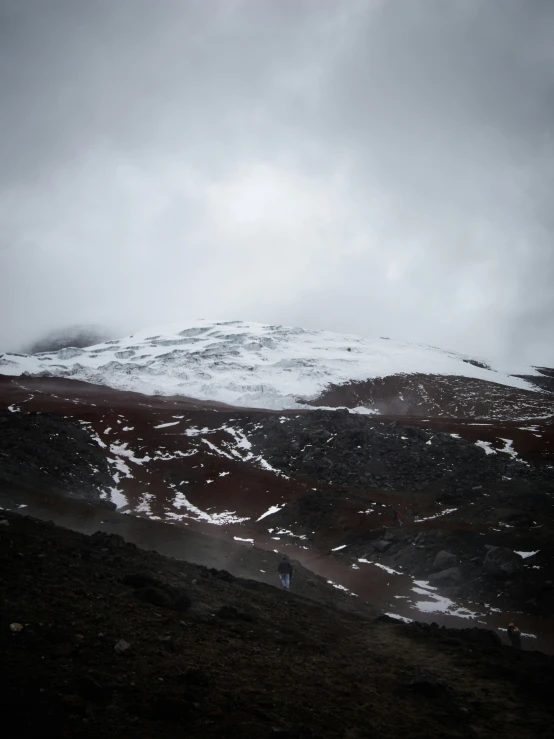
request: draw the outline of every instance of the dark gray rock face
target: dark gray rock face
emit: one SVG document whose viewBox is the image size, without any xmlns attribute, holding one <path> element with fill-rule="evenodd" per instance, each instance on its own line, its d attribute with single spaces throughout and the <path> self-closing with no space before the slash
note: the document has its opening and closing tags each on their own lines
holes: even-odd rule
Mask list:
<svg viewBox="0 0 554 739">
<path fill-rule="evenodd" d="M 432 584 L 456 584 L 462 582 L 463 576 L 459 567 L 454 567 L 435 573 L 429 576 L 429 582 Z"/>
<path fill-rule="evenodd" d="M 458 557 L 453 553 L 442 550 L 443 551 L 438 552 L 434 560 L 433 564 L 433 568 L 435 571 L 439 571 L 454 567 L 458 564 Z"/>
<path fill-rule="evenodd" d="M 486 554 L 483 565 L 487 573 L 495 577 L 500 577 L 504 578 L 511 577 L 515 575 L 523 570 L 523 559 L 510 549 L 503 547 L 491 547 Z"/>
<path fill-rule="evenodd" d="M 392 543 L 391 541 L 383 540 L 378 540 L 380 541 L 376 541 L 373 545 L 375 551 L 380 552 L 384 552 L 390 547 Z"/>
</svg>

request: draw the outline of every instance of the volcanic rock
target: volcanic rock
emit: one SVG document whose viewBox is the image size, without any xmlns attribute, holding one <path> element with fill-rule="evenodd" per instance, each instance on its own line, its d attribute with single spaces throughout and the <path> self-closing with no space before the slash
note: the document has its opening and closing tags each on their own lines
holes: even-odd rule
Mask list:
<svg viewBox="0 0 554 739">
<path fill-rule="evenodd" d="M 454 567 L 458 562 L 458 557 L 453 553 L 442 550 L 436 556 L 433 563 L 433 569 L 437 571 L 444 570 Z"/>
<path fill-rule="evenodd" d="M 456 584 L 461 582 L 463 578 L 460 568 L 456 567 L 452 567 L 433 574 L 429 576 L 429 582 L 436 584 L 447 584 L 452 583 Z"/>
<path fill-rule="evenodd" d="M 484 569 L 491 575 L 497 577 L 511 577 L 517 574 L 523 570 L 523 561 L 520 555 L 505 547 L 490 547 L 484 560 Z"/>
</svg>

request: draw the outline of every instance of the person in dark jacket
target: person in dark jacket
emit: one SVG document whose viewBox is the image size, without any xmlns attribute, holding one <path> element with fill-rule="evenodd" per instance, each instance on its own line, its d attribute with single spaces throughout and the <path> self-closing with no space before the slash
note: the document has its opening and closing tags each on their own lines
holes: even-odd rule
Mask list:
<svg viewBox="0 0 554 739">
<path fill-rule="evenodd" d="M 293 573 L 293 568 L 291 562 L 285 556 L 278 566 L 278 573 L 282 584 L 285 589 L 289 589 Z"/>
<path fill-rule="evenodd" d="M 402 518 L 401 514 L 399 510 L 395 508 L 393 508 L 393 523 L 402 526 L 403 524 Z"/>
<path fill-rule="evenodd" d="M 517 649 L 522 649 L 521 642 L 521 633 L 519 628 L 512 622 L 508 626 L 507 631 L 508 637 L 513 647 Z"/>
</svg>

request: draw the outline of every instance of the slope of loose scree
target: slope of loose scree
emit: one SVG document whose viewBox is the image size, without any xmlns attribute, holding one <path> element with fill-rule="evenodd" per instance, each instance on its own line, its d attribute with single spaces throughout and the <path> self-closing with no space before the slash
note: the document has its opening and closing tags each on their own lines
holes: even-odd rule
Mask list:
<svg viewBox="0 0 554 739">
<path fill-rule="evenodd" d="M 55 491 L 73 497 L 97 500 L 113 484 L 106 456 L 100 447 L 79 424 L 53 413 L 20 413 L 0 409 L 0 488 L 29 489 L 37 487 L 46 492 Z"/>
<path fill-rule="evenodd" d="M 11 736 L 40 737 L 130 738 L 226 737 L 309 739 L 324 738 L 357 739 L 409 737 L 416 739 L 486 737 L 537 739 L 550 737 L 553 716 L 550 691 L 554 672 L 554 660 L 538 653 L 521 652 L 499 645 L 496 635 L 471 629 L 459 631 L 373 621 L 309 602 L 291 593 L 143 551 L 115 536 L 99 534 L 89 537 L 8 513 L 0 522 L 0 555 L 3 567 L 12 577 L 0 581 L 0 673 L 4 727 L 13 727 Z"/>
<path fill-rule="evenodd" d="M 361 407 L 370 408 L 378 414 L 408 416 L 417 418 L 440 417 L 467 419 L 513 420 L 548 416 L 554 414 L 554 398 L 552 394 L 552 378 L 529 376 L 522 377 L 543 391 L 511 387 L 487 379 L 446 375 L 415 373 L 411 374 L 400 374 L 363 381 L 353 381 L 337 385 L 331 384 L 315 399 L 310 401 L 311 406 L 344 407 L 352 408 Z"/>
<path fill-rule="evenodd" d="M 255 451 L 265 457 L 270 465 L 285 473 L 305 475 L 315 480 L 336 484 L 346 484 L 358 487 L 419 491 L 433 487 L 444 492 L 470 491 L 474 486 L 487 482 L 500 481 L 505 478 L 525 480 L 534 485 L 553 483 L 552 467 L 531 467 L 517 459 L 517 454 L 510 445 L 507 452 L 499 454 L 489 442 L 469 443 L 456 434 L 448 433 L 360 416 L 344 411 L 315 411 L 310 414 L 290 416 L 284 423 L 279 417 L 267 417 L 247 435 Z"/>
<path fill-rule="evenodd" d="M 550 420 L 529 423 L 377 418 L 339 412 L 306 411 L 280 412 L 234 409 L 184 398 L 149 397 L 71 380 L 29 377 L 0 379 L 0 398 L 7 407 L 0 442 L 0 486 L 8 496 L 0 505 L 14 509 L 26 504 L 35 516 L 59 519 L 62 506 L 38 502 L 34 492 L 49 491 L 95 499 L 124 513 L 180 528 L 197 530 L 244 544 L 244 549 L 292 551 L 312 569 L 338 585 L 371 601 L 379 610 L 449 624 L 460 615 L 501 630 L 516 611 L 530 617 L 526 627 L 541 650 L 553 648 L 546 638 L 552 623 L 535 619 L 553 616 L 554 553 L 548 539 L 554 534 L 553 485 L 554 433 Z M 434 560 L 444 549 L 457 564 L 437 586 L 438 594 L 467 601 L 459 604 L 440 601 L 429 591 L 424 599 L 411 578 L 427 579 L 441 574 Z M 508 550 L 512 575 L 499 579 L 488 571 L 487 546 Z M 406 525 L 400 530 L 390 530 L 392 505 L 400 506 Z M 262 562 L 252 571 L 259 580 L 274 581 Z M 86 450 L 94 450 L 93 461 L 71 442 L 77 430 Z M 10 495 L 16 470 L 21 469 L 17 496 Z M 43 431 L 28 444 L 26 436 L 37 424 Z M 437 533 L 423 542 L 417 537 L 431 528 Z M 70 467 L 72 478 L 64 481 L 62 472 Z M 97 478 L 107 464 L 109 478 Z M 527 552 L 525 561 L 512 552 Z"/>
</svg>

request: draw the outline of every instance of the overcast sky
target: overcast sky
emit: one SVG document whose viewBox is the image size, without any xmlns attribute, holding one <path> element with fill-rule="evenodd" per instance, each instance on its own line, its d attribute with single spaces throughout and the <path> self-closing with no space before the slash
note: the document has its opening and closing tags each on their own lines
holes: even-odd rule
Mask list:
<svg viewBox="0 0 554 739">
<path fill-rule="evenodd" d="M 106 325 L 118 335 L 161 322 L 200 317 L 254 320 L 417 341 L 511 361 L 554 365 L 554 2 L 547 0 L 0 0 L 0 349 L 15 349 L 47 330 L 79 322 Z"/>
</svg>

